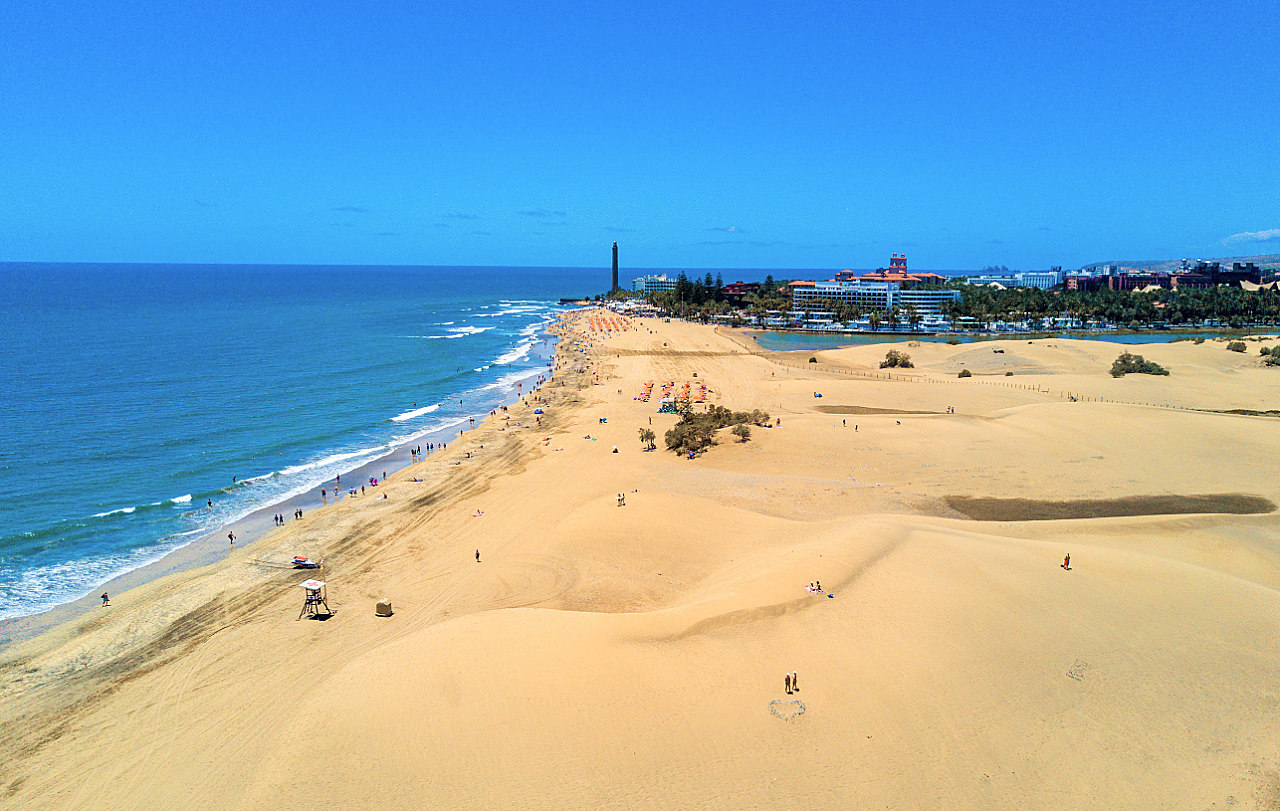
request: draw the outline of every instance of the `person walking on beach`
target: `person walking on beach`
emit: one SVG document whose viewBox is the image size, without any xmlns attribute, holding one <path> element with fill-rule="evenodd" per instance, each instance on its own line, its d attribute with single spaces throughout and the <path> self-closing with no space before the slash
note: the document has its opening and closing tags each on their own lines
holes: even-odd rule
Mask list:
<svg viewBox="0 0 1280 811">
<path fill-rule="evenodd" d="M 788 673 L 784 675 L 784 682 L 785 692 L 790 695 L 792 692 L 791 675 Z"/>
<path fill-rule="evenodd" d="M 1070 570 L 1070 557 L 1069 552 L 1065 557 L 1062 566 L 1065 570 Z"/>
<path fill-rule="evenodd" d="M 477 563 L 481 562 L 480 552 L 477 548 L 475 554 L 475 559 Z"/>
<path fill-rule="evenodd" d="M 235 535 L 234 531 L 229 531 L 228 536 L 230 541 L 230 545 L 232 549 L 234 549 Z"/>
<path fill-rule="evenodd" d="M 101 596 L 103 606 L 109 606 L 109 600 L 108 593 L 104 592 Z"/>
<path fill-rule="evenodd" d="M 790 679 L 792 692 L 798 692 L 798 676 L 796 671 L 792 671 L 790 675 Z"/>
</svg>

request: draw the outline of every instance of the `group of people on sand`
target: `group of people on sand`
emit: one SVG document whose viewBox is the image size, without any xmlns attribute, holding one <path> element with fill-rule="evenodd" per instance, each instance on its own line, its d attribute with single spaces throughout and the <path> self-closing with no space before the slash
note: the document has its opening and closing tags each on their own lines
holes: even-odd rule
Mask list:
<svg viewBox="0 0 1280 811">
<path fill-rule="evenodd" d="M 811 593 L 824 593 L 821 587 L 820 581 L 814 581 L 807 585 L 807 590 Z"/>
<path fill-rule="evenodd" d="M 282 526 L 286 523 L 283 514 L 274 514 L 275 526 Z M 293 518 L 297 520 L 301 519 L 303 514 L 302 509 L 294 509 Z"/>
<path fill-rule="evenodd" d="M 798 676 L 796 671 L 792 671 L 784 675 L 784 685 L 787 694 L 792 694 L 798 691 Z"/>
</svg>

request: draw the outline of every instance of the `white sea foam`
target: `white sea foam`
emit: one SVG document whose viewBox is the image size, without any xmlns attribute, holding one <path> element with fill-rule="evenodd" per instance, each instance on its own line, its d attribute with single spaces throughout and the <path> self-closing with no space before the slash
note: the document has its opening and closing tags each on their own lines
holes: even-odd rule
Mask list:
<svg viewBox="0 0 1280 811">
<path fill-rule="evenodd" d="M 192 494 L 187 494 L 170 499 L 170 502 L 174 504 L 182 504 L 191 502 L 192 498 Z"/>
<path fill-rule="evenodd" d="M 368 457 L 354 466 L 370 461 L 389 449 L 385 446 L 379 446 L 334 454 L 318 460 L 302 463 L 285 468 L 277 473 L 281 476 L 292 476 L 312 470 L 332 467 L 344 462 L 363 457 Z"/>
<path fill-rule="evenodd" d="M 532 343 L 527 340 L 522 342 L 515 347 L 494 360 L 492 365 L 508 365 L 527 356 L 532 348 Z"/>
<path fill-rule="evenodd" d="M 430 435 L 438 432 L 469 423 L 469 417 L 460 417 L 452 419 L 443 420 L 432 423 L 410 434 L 395 437 L 391 444 L 397 446 L 411 442 L 421 437 Z"/>
<path fill-rule="evenodd" d="M 479 387 L 478 391 L 507 389 L 513 387 L 515 383 L 534 377 L 539 372 L 527 370 L 519 370 L 504 375 L 492 383 Z"/>
<path fill-rule="evenodd" d="M 479 334 L 493 329 L 495 327 L 485 326 L 464 325 L 466 326 L 450 328 L 449 332 L 461 337 L 461 336 Z"/>
<path fill-rule="evenodd" d="M 498 311 L 490 313 L 478 313 L 476 317 L 500 317 L 504 316 L 529 314 L 542 312 L 545 308 L 541 306 L 514 305 L 505 307 Z"/>
<path fill-rule="evenodd" d="M 416 418 L 435 411 L 440 408 L 440 404 L 438 403 L 433 405 L 408 411 L 391 418 L 394 422 L 400 422 Z"/>
<path fill-rule="evenodd" d="M 118 514 L 130 514 L 136 511 L 136 507 L 125 507 L 127 508 L 122 508 L 94 514 L 93 517 L 105 517 Z"/>
</svg>

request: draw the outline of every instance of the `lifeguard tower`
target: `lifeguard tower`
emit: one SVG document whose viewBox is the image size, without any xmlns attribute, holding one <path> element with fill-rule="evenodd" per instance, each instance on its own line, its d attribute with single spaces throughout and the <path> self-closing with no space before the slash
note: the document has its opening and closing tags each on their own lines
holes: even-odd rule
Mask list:
<svg viewBox="0 0 1280 811">
<path fill-rule="evenodd" d="M 327 603 L 326 596 L 326 582 L 310 579 L 298 585 L 306 591 L 306 595 L 304 605 L 299 615 L 299 620 L 306 616 L 316 618 L 321 616 L 321 607 L 323 607 L 323 615 L 327 618 L 332 613 Z"/>
</svg>

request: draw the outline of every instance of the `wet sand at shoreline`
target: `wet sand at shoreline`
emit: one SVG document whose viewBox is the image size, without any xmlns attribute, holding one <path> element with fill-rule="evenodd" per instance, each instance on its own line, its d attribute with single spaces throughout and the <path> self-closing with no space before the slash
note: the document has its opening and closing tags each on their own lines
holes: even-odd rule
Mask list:
<svg viewBox="0 0 1280 811">
<path fill-rule="evenodd" d="M 0 653 L 0 794 L 9 808 L 315 807 L 623 808 L 963 807 L 967 808 L 1276 807 L 1280 800 L 1280 677 L 1273 660 L 1280 629 L 1280 518 L 1275 514 L 1151 514 L 985 523 L 958 516 L 948 498 L 1080 503 L 1217 493 L 1276 503 L 1280 421 L 1128 404 L 1119 400 L 1221 409 L 1280 403 L 1280 374 L 1219 346 L 1174 344 L 1142 351 L 1175 371 L 1168 379 L 1106 376 L 1115 347 L 1077 348 L 1058 338 L 1020 345 L 1012 361 L 1039 370 L 1016 388 L 954 380 L 960 366 L 1003 376 L 1005 356 L 964 355 L 972 346 L 905 348 L 917 363 L 909 380 L 860 377 L 885 351 L 873 346 L 791 355 L 761 352 L 726 330 L 646 319 L 606 338 L 577 314 L 544 401 L 511 408 L 365 496 L 313 511 L 230 558 L 112 595 L 112 604 Z M 692 461 L 660 449 L 677 416 L 656 413 L 660 387 L 708 384 L 708 402 L 740 411 L 762 408 L 782 424 L 755 428 L 745 444 L 722 430 L 718 446 Z M 286 566 L 291 555 L 325 556 L 332 618 L 296 621 L 306 576 Z M 637 435 L 652 420 L 660 450 L 644 453 Z M 1054 392 L 1072 390 L 1109 398 L 1104 402 L 1070 402 Z M 828 406 L 868 409 L 846 425 Z M 784 693 L 783 673 L 799 672 L 799 693 Z M 374 617 L 374 601 L 391 598 L 394 616 Z M 651 401 L 633 399 L 655 380 Z"/>
</svg>

